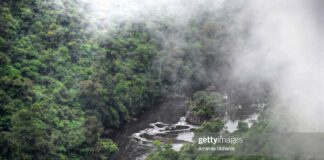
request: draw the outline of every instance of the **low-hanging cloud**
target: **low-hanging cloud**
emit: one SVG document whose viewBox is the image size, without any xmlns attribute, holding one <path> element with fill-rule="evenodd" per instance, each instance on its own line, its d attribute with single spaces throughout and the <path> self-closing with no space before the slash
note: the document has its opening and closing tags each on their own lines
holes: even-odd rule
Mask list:
<svg viewBox="0 0 324 160">
<path fill-rule="evenodd" d="M 235 1 L 227 0 L 160 0 L 158 1 L 148 0 L 76 0 L 72 1 L 56 0 L 55 2 L 58 9 L 65 12 L 71 12 L 63 7 L 72 3 L 79 12 L 83 14 L 83 21 L 86 25 L 89 32 L 97 36 L 99 32 L 109 32 L 124 22 L 144 22 L 152 25 L 162 23 L 169 23 L 176 27 L 181 28 L 187 27 L 190 20 L 203 18 L 200 13 L 207 10 L 217 16 L 219 12 L 225 12 L 224 8 L 237 4 L 241 5 L 245 7 L 235 19 L 231 19 L 233 26 L 227 26 L 227 28 L 236 27 L 242 31 L 246 28 L 246 35 L 242 35 L 235 29 L 227 31 L 233 31 L 238 43 L 233 44 L 234 53 L 232 53 L 231 65 L 233 68 L 233 77 L 243 79 L 248 82 L 260 81 L 265 82 L 270 86 L 273 95 L 273 99 L 278 106 L 284 106 L 277 111 L 285 116 L 285 124 L 291 124 L 290 129 L 296 131 L 324 131 L 324 115 L 324 63 L 324 35 L 322 29 L 324 25 L 322 14 L 323 3 L 318 0 L 304 1 L 306 0 L 273 0 L 269 1 L 259 0 L 239 0 Z M 174 34 L 168 34 L 167 38 L 163 33 L 159 32 L 154 33 L 158 36 L 163 37 L 165 47 L 174 47 L 183 45 L 185 41 L 180 29 Z M 180 54 L 178 53 L 168 53 L 173 49 L 167 49 L 165 53 L 170 54 L 169 58 L 173 58 L 172 54 Z"/>
<path fill-rule="evenodd" d="M 84 20 L 90 27 L 91 31 L 98 30 L 114 30 L 111 28 L 115 27 L 124 22 L 163 22 L 172 21 L 176 25 L 186 25 L 191 18 L 201 11 L 212 10 L 218 9 L 222 7 L 224 0 L 216 0 L 212 1 L 208 0 L 202 0 L 198 1 L 192 0 L 161 0 L 157 1 L 147 0 L 74 0 L 70 1 L 62 0 L 56 0 L 54 1 L 56 8 L 67 13 L 71 13 L 70 7 L 65 7 L 73 5 L 79 12 L 83 14 Z"/>
<path fill-rule="evenodd" d="M 260 1 L 255 0 L 251 0 L 245 14 L 249 15 L 251 19 L 250 34 L 245 43 L 238 47 L 240 54 L 236 54 L 236 75 L 245 77 L 249 80 L 254 79 L 259 79 L 268 82 L 272 88 L 274 101 L 281 109 L 275 111 L 282 114 L 284 118 L 278 120 L 287 127 L 284 127 L 290 131 L 313 132 L 320 132 L 324 131 L 323 117 L 324 111 L 324 54 L 323 46 L 324 42 L 323 33 L 321 29 L 321 16 L 318 11 L 321 7 L 314 5 L 320 1 L 286 0 Z"/>
</svg>

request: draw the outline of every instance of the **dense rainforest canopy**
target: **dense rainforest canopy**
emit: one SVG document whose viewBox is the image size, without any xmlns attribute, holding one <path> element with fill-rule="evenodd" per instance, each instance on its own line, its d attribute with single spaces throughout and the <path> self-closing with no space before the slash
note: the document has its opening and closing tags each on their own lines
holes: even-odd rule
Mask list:
<svg viewBox="0 0 324 160">
<path fill-rule="evenodd" d="M 110 139 L 110 131 L 116 129 L 147 108 L 151 107 L 169 94 L 191 94 L 196 91 L 212 84 L 221 89 L 227 85 L 216 86 L 227 80 L 227 73 L 231 69 L 226 59 L 231 55 L 231 45 L 237 41 L 240 28 L 236 28 L 232 18 L 240 8 L 234 7 L 217 16 L 213 15 L 207 11 L 202 11 L 197 14 L 204 18 L 190 20 L 187 26 L 179 26 L 171 21 L 151 22 L 153 21 L 120 23 L 108 32 L 101 32 L 94 35 L 82 12 L 75 7 L 76 1 L 62 0 L 64 10 L 55 7 L 55 1 L 27 0 L 7 0 L 0 2 L 0 146 L 0 159 L 31 159 L 38 160 L 61 159 L 109 159 L 118 150 L 118 146 Z M 212 111 L 212 105 L 219 103 L 221 95 L 214 93 L 209 94 L 202 92 L 196 94 L 193 110 L 198 114 L 205 115 L 209 118 L 223 109 Z M 218 131 L 222 123 L 218 121 L 203 124 L 205 128 Z M 172 39 L 182 39 L 181 44 L 175 44 Z"/>
<path fill-rule="evenodd" d="M 135 142 L 147 142 L 147 146 L 140 146 L 136 143 L 142 151 L 140 156 L 150 160 L 254 160 L 315 159 L 322 154 L 322 143 L 315 147 L 305 147 L 302 140 L 293 140 L 296 152 L 289 155 L 282 154 L 272 155 L 279 149 L 283 141 L 275 142 L 263 137 L 265 132 L 275 133 L 300 132 L 323 132 L 323 77 L 323 11 L 324 3 L 319 0 L 310 1 L 280 0 L 265 1 L 251 0 L 142 0 L 138 1 L 128 0 L 119 1 L 107 0 L 0 0 L 0 160 L 95 160 L 118 159 L 124 145 L 116 139 L 116 134 L 126 130 Z M 244 153 L 254 153 L 249 155 L 221 155 L 217 152 L 197 154 L 198 146 L 193 140 L 203 133 L 212 133 L 217 136 L 239 136 L 250 141 L 237 148 Z M 135 131 L 126 127 L 133 124 L 139 124 Z M 152 128 L 159 131 L 152 134 L 144 132 Z M 188 137 L 175 139 L 185 131 Z M 305 140 L 316 137 L 305 134 Z M 319 149 L 317 154 L 313 153 L 314 148 Z M 140 120 L 146 116 L 147 123 Z M 261 134 L 261 139 L 253 139 Z M 174 119 L 180 120 L 173 124 Z M 168 115 L 162 118 L 158 115 Z"/>
<path fill-rule="evenodd" d="M 119 148 L 105 134 L 106 130 L 117 128 L 123 123 L 144 109 L 157 102 L 173 89 L 180 93 L 183 88 L 198 88 L 205 84 L 208 74 L 199 71 L 204 68 L 208 69 L 211 63 L 215 64 L 211 54 L 206 53 L 202 50 L 208 50 L 212 45 L 201 45 L 202 40 L 206 42 L 205 35 L 199 37 L 200 32 L 208 35 L 216 24 L 201 22 L 192 22 L 192 28 L 187 29 L 187 43 L 181 48 L 172 47 L 165 49 L 163 39 L 152 34 L 146 23 L 131 23 L 121 24 L 112 32 L 99 38 L 95 37 L 85 29 L 85 24 L 82 20 L 82 15 L 73 5 L 74 1 L 65 1 L 65 6 L 70 10 L 69 15 L 54 7 L 54 2 L 35 0 L 25 0 L 13 1 L 0 1 L 0 96 L 0 146 L 1 150 L 0 159 L 106 159 Z M 166 36 L 176 33 L 176 27 L 161 25 L 155 29 L 165 32 Z M 197 56 L 202 54 L 206 56 L 197 62 Z M 180 52 L 170 56 L 167 52 Z M 195 81 L 194 85 L 190 84 L 190 80 Z M 206 27 L 196 28 L 202 24 Z"/>
</svg>

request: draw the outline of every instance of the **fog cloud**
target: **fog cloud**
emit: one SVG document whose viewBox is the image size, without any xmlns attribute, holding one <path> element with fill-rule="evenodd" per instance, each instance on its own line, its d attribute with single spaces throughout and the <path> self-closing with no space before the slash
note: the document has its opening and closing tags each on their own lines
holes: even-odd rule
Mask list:
<svg viewBox="0 0 324 160">
<path fill-rule="evenodd" d="M 247 28 L 246 32 L 246 36 L 239 35 L 236 29 L 231 30 L 239 43 L 232 46 L 235 51 L 232 55 L 233 76 L 248 82 L 262 81 L 268 83 L 273 93 L 273 99 L 277 105 L 284 107 L 277 111 L 284 115 L 286 124 L 290 125 L 290 129 L 296 131 L 324 131 L 324 87 L 324 35 L 322 29 L 324 25 L 323 20 L 323 3 L 318 0 L 275 0 L 267 1 L 263 0 L 233 1 L 226 3 L 231 0 L 159 0 L 159 1 L 147 0 L 76 0 L 77 8 L 80 12 L 84 14 L 84 23 L 87 24 L 87 29 L 94 33 L 105 31 L 109 32 L 115 27 L 124 22 L 145 22 L 152 25 L 164 22 L 169 23 L 180 28 L 185 28 L 188 24 L 189 20 L 202 18 L 199 13 L 203 11 L 209 11 L 217 16 L 221 12 L 225 12 L 224 8 L 237 4 L 246 7 L 230 24 L 227 28 L 234 26 L 240 30 Z M 170 47 L 181 46 L 185 43 L 181 33 L 164 37 L 166 47 Z M 72 2 L 61 0 L 56 0 L 57 7 L 63 11 L 68 12 L 64 6 Z M 163 33 L 156 33 L 163 37 Z M 180 54 L 175 52 L 166 54 Z M 246 2 L 245 5 L 241 2 Z"/>
<path fill-rule="evenodd" d="M 317 11 L 324 6 L 315 9 L 317 1 L 287 0 L 259 1 L 257 0 L 249 2 L 249 7 L 246 11 L 250 17 L 252 24 L 249 29 L 251 31 L 248 39 L 243 45 L 238 47 L 241 54 L 236 54 L 236 75 L 242 76 L 248 79 L 260 79 L 269 83 L 273 91 L 275 103 L 283 108 L 276 110 L 279 114 L 283 114 L 285 121 L 280 123 L 290 126 L 288 130 L 292 131 L 313 132 L 324 131 L 324 115 L 324 68 L 323 49 L 322 45 L 324 44 L 323 33 L 321 29 L 321 15 Z"/>
</svg>

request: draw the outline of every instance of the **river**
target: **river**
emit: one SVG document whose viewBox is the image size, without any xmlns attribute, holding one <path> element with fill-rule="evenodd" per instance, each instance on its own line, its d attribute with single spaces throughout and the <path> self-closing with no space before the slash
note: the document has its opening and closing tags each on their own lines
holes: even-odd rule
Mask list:
<svg viewBox="0 0 324 160">
<path fill-rule="evenodd" d="M 132 122 L 126 123 L 114 134 L 113 139 L 118 145 L 119 151 L 116 155 L 115 160 L 125 160 L 144 159 L 148 152 L 153 148 L 151 142 L 155 140 L 166 141 L 172 141 L 174 149 L 179 149 L 183 143 L 190 140 L 193 135 L 191 131 L 195 126 L 190 125 L 185 122 L 185 115 L 188 108 L 186 104 L 187 97 L 176 96 L 167 98 L 164 102 L 159 105 L 155 107 L 151 107 L 143 113 L 139 115 L 137 120 Z"/>
<path fill-rule="evenodd" d="M 187 98 L 179 96 L 166 98 L 163 103 L 155 107 L 150 108 L 138 116 L 137 120 L 126 123 L 114 134 L 113 139 L 118 145 L 120 151 L 115 155 L 114 159 L 119 160 L 144 160 L 150 151 L 154 148 L 152 143 L 155 139 L 165 143 L 171 143 L 174 150 L 178 151 L 183 144 L 192 142 L 194 134 L 193 130 L 198 126 L 191 125 L 186 122 L 185 114 L 188 108 L 186 104 Z M 231 133 L 238 129 L 238 122 L 241 121 L 247 123 L 249 128 L 258 120 L 259 114 L 266 104 L 262 103 L 249 105 L 257 112 L 245 112 L 245 114 L 240 113 L 241 119 L 235 116 L 231 116 L 226 113 L 224 120 L 225 125 L 223 131 Z"/>
</svg>

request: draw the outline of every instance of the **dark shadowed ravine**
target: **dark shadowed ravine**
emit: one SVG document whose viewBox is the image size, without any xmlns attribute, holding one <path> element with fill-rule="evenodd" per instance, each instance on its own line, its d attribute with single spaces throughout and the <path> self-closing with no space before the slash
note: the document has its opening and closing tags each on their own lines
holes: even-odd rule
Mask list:
<svg viewBox="0 0 324 160">
<path fill-rule="evenodd" d="M 114 159 L 119 160 L 128 160 L 143 159 L 147 156 L 148 151 L 152 149 L 152 141 L 156 140 L 165 141 L 167 142 L 172 141 L 173 146 L 175 149 L 181 147 L 181 144 L 191 140 L 192 136 L 191 130 L 196 127 L 186 123 L 184 117 L 186 113 L 187 108 L 186 103 L 186 97 L 175 96 L 167 98 L 164 102 L 157 106 L 151 108 L 147 110 L 143 113 L 138 116 L 136 121 L 129 122 L 124 124 L 119 130 L 114 133 L 113 140 L 119 145 L 119 152 L 115 155 Z"/>
</svg>

